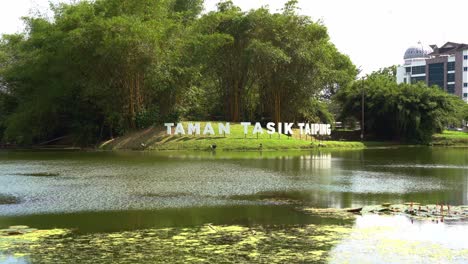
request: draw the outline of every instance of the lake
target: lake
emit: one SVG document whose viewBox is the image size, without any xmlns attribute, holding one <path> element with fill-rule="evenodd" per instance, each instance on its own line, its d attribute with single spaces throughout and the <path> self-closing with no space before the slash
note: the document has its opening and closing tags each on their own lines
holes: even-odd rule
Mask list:
<svg viewBox="0 0 468 264">
<path fill-rule="evenodd" d="M 405 216 L 365 215 L 353 217 L 319 216 L 306 213 L 299 208 L 345 208 L 386 203 L 406 203 L 468 205 L 468 148 L 395 147 L 340 151 L 236 152 L 97 152 L 35 151 L 0 151 L 0 230 L 15 225 L 23 225 L 42 230 L 65 230 L 64 234 L 41 237 L 25 248 L 24 243 L 0 237 L 0 263 L 32 263 L 48 261 L 115 263 L 113 262 L 268 262 L 336 262 L 365 260 L 373 263 L 429 262 L 447 262 L 463 263 L 468 261 L 468 223 L 461 221 L 438 223 L 427 221 L 413 221 Z"/>
</svg>

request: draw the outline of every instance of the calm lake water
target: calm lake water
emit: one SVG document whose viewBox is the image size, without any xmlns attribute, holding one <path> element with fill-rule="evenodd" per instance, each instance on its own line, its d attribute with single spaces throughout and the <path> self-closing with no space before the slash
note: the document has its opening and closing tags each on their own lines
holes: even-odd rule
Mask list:
<svg viewBox="0 0 468 264">
<path fill-rule="evenodd" d="M 129 232 L 141 238 L 143 230 L 160 230 L 170 228 L 177 230 L 203 227 L 207 225 L 251 227 L 256 230 L 269 227 L 280 228 L 284 233 L 299 227 L 324 226 L 349 227 L 352 236 L 339 239 L 321 251 L 326 252 L 328 262 L 339 262 L 364 257 L 371 262 L 410 262 L 426 258 L 421 254 L 415 256 L 410 252 L 402 260 L 400 255 L 376 251 L 376 243 L 390 237 L 410 243 L 423 242 L 423 249 L 436 244 L 442 251 L 441 256 L 429 256 L 428 261 L 446 256 L 445 260 L 462 263 L 468 260 L 468 224 L 464 222 L 438 224 L 421 222 L 413 223 L 406 217 L 361 216 L 354 219 L 346 219 L 311 216 L 300 211 L 297 207 L 343 208 L 386 203 L 402 203 L 410 201 L 426 204 L 442 203 L 456 205 L 468 204 L 468 149 L 422 148 L 404 147 L 345 151 L 279 152 L 248 152 L 244 153 L 212 152 L 60 152 L 6 151 L 0 152 L 0 229 L 15 225 L 25 225 L 41 229 L 61 228 L 73 230 L 73 237 L 91 240 L 106 234 Z M 30 257 L 4 256 L 3 261 L 11 263 L 41 262 L 40 252 Z M 381 231 L 365 238 L 359 235 L 363 229 L 376 228 Z M 303 253 L 306 247 L 318 248 L 305 242 L 295 250 Z M 297 261 L 308 262 L 308 258 L 298 258 Z M 144 252 L 145 247 L 131 251 Z M 161 260 L 161 256 L 154 256 L 154 260 Z M 0 263 L 2 249 L 0 243 Z M 177 259 L 184 262 L 190 259 Z M 249 258 L 240 258 L 248 262 Z"/>
</svg>

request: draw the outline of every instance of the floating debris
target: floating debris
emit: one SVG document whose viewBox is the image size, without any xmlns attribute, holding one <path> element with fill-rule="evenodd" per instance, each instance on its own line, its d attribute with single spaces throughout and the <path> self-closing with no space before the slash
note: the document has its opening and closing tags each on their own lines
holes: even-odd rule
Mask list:
<svg viewBox="0 0 468 264">
<path fill-rule="evenodd" d="M 85 260 L 89 263 L 113 263 L 117 260 L 123 263 L 151 263 L 155 262 L 180 263 L 200 262 L 205 263 L 299 263 L 308 263 L 327 262 L 330 249 L 338 243 L 352 231 L 352 225 L 315 225 L 275 226 L 255 226 L 221 225 L 206 224 L 202 226 L 179 228 L 151 229 L 108 233 L 76 234 L 70 233 L 66 230 L 38 230 L 22 235 L 0 235 L 0 262 L 9 258 L 27 258 L 28 262 L 35 263 L 81 263 Z"/>
<path fill-rule="evenodd" d="M 30 228 L 27 226 L 11 226 L 7 229 L 4 229 L 0 230 L 0 236 L 9 236 L 22 235 L 37 231 L 37 229 Z"/>
<path fill-rule="evenodd" d="M 70 231 L 62 229 L 40 230 L 26 226 L 11 226 L 7 229 L 0 229 L 0 262 L 4 261 L 10 257 L 22 257 L 30 255 L 36 250 L 42 246 L 46 249 L 48 244 L 47 239 L 56 238 L 61 238 L 70 233 Z"/>
<path fill-rule="evenodd" d="M 441 222 L 449 220 L 461 220 L 468 219 L 468 206 L 464 205 L 460 206 L 455 206 L 439 204 L 433 205 L 425 205 L 423 206 L 418 203 L 409 202 L 404 204 L 393 204 L 385 203 L 381 205 L 365 206 L 361 208 L 346 208 L 342 209 L 328 208 L 323 209 L 321 208 L 300 208 L 304 212 L 316 215 L 329 217 L 332 216 L 341 218 L 350 218 L 354 214 L 379 214 L 402 215 L 410 216 L 412 219 L 436 221 L 440 221 Z"/>
<path fill-rule="evenodd" d="M 344 209 L 328 208 L 302 208 L 301 210 L 308 214 L 330 218 L 347 219 L 351 219 L 355 218 L 355 213 L 359 213 L 362 209 L 363 208 L 348 208 Z"/>
</svg>

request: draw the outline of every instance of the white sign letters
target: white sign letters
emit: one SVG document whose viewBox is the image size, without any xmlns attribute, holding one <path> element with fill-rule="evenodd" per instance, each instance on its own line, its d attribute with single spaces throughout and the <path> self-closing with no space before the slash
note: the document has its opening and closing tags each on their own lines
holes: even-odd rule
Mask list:
<svg viewBox="0 0 468 264">
<path fill-rule="evenodd" d="M 252 124 L 252 122 L 241 122 L 240 124 L 243 128 L 244 135 L 250 134 L 261 134 L 266 133 L 270 134 L 279 133 L 289 134 L 291 135 L 295 133 L 293 127 L 299 127 L 299 134 L 304 135 L 331 135 L 331 125 L 329 124 L 296 123 L 276 123 L 270 122 L 266 124 L 266 128 L 262 127 L 261 123 L 259 122 Z M 167 129 L 167 135 L 201 135 L 202 124 L 199 122 L 193 123 L 189 122 L 185 130 L 183 123 L 165 123 L 164 125 Z M 223 135 L 230 134 L 230 123 L 218 123 L 218 135 Z M 216 135 L 215 130 L 210 122 L 204 123 L 202 135 Z"/>
</svg>

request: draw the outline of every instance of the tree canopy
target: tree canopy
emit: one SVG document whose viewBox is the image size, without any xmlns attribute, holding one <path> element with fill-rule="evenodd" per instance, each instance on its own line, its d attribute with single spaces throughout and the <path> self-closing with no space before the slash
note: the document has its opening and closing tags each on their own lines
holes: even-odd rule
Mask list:
<svg viewBox="0 0 468 264">
<path fill-rule="evenodd" d="M 89 144 L 135 129 L 147 127 L 165 121 L 180 119 L 223 119 L 227 121 L 238 121 L 249 118 L 278 121 L 319 119 L 324 116 L 323 110 L 312 109 L 321 97 L 352 81 L 357 71 L 347 56 L 340 53 L 330 41 L 324 25 L 296 13 L 296 1 L 289 1 L 279 13 L 272 13 L 265 8 L 243 12 L 230 1 L 219 1 L 217 10 L 202 15 L 203 0 L 95 0 L 52 6 L 53 18 L 39 15 L 23 18 L 27 28 L 22 33 L 2 36 L 0 44 L 0 135 L 5 141 L 28 145 L 64 135 L 73 135 L 76 141 L 82 144 Z"/>
<path fill-rule="evenodd" d="M 381 138 L 426 142 L 432 133 L 440 131 L 446 125 L 455 124 L 466 117 L 466 104 L 439 89 L 421 84 L 399 86 L 395 82 L 395 67 L 385 68 L 371 75 L 365 81 L 354 81 L 358 71 L 347 56 L 339 52 L 330 40 L 324 24 L 297 13 L 297 1 L 291 0 L 279 12 L 272 12 L 266 7 L 244 12 L 230 1 L 220 1 L 215 11 L 203 13 L 203 0 L 98 0 L 52 5 L 53 18 L 39 15 L 23 18 L 26 25 L 24 32 L 3 36 L 0 40 L 0 137 L 3 141 L 24 144 L 38 143 L 66 135 L 72 135 L 75 142 L 86 146 L 132 130 L 144 128 L 168 121 L 185 120 L 221 120 L 237 122 L 247 120 L 302 122 L 307 121 L 332 123 L 336 117 L 331 112 L 341 111 L 340 119 L 353 118 L 360 119 L 360 96 L 364 88 L 366 105 L 366 131 Z"/>
<path fill-rule="evenodd" d="M 431 141 L 431 136 L 435 133 L 440 133 L 447 126 L 451 124 L 458 125 L 463 119 L 463 113 L 466 103 L 456 96 L 448 94 L 437 86 L 429 87 L 422 82 L 415 84 L 397 84 L 391 67 L 370 74 L 365 80 L 359 80 L 340 90 L 335 99 L 342 104 L 341 119 L 348 117 L 353 117 L 357 120 L 361 120 L 362 97 L 364 94 L 365 130 L 367 135 L 377 139 L 388 140 L 396 140 L 409 142 L 426 143 Z"/>
</svg>

